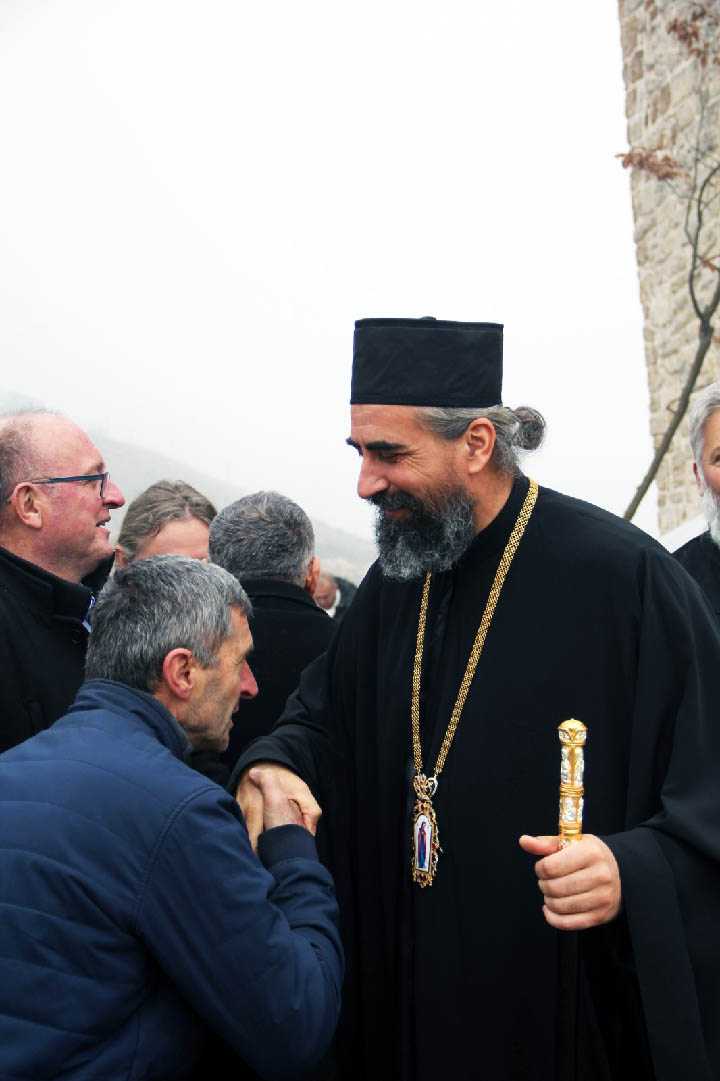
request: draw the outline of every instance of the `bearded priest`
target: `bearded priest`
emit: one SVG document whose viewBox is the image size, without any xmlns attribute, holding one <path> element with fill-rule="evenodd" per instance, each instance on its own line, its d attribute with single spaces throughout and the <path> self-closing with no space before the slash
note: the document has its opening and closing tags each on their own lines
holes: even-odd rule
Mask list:
<svg viewBox="0 0 720 1081">
<path fill-rule="evenodd" d="M 349 445 L 360 455 L 359 495 L 376 506 L 378 554 L 327 654 L 308 668 L 272 734 L 255 743 L 239 762 L 234 781 L 252 836 L 262 819 L 257 790 L 246 778 L 250 764 L 268 762 L 310 823 L 323 805 L 318 840 L 336 879 L 348 962 L 343 1021 L 324 1076 L 361 1081 L 487 1078 L 493 1081 L 708 1080 L 720 1073 L 720 934 L 720 783 L 720 636 L 696 584 L 668 552 L 641 531 L 596 507 L 538 486 L 519 469 L 519 454 L 540 444 L 545 423 L 535 410 L 502 405 L 502 327 L 497 324 L 405 319 L 364 319 L 355 328 Z M 558 840 L 559 724 L 572 717 L 587 725 L 585 837 L 561 849 Z"/>
</svg>

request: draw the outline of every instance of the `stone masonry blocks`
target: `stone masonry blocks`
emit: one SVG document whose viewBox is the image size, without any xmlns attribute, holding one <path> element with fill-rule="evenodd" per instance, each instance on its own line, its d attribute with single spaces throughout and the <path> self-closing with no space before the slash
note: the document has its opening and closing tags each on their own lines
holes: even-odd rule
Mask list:
<svg viewBox="0 0 720 1081">
<path fill-rule="evenodd" d="M 657 447 L 670 420 L 695 355 L 698 339 L 698 320 L 692 308 L 688 291 L 690 251 L 684 232 L 685 204 L 664 184 L 636 169 L 630 175 L 640 296 L 644 315 L 646 361 L 650 402 L 650 432 Z M 618 0 L 626 100 L 626 113 L 629 145 L 668 153 L 684 160 L 690 156 L 696 139 L 699 110 L 699 66 L 667 30 L 670 19 L 688 17 L 691 0 Z M 674 438 L 658 474 L 658 522 L 661 533 L 668 532 L 699 512 L 699 502 L 692 472 L 686 417 Z M 720 129 L 720 67 L 706 69 L 708 99 L 705 130 L 710 141 Z M 711 345 L 696 385 L 698 391 L 720 375 L 720 344 Z M 713 253 L 720 249 L 720 219 L 711 246 Z M 715 335 L 720 337 L 720 314 L 715 319 Z M 707 294 L 708 285 L 704 281 L 699 291 L 701 299 Z"/>
</svg>

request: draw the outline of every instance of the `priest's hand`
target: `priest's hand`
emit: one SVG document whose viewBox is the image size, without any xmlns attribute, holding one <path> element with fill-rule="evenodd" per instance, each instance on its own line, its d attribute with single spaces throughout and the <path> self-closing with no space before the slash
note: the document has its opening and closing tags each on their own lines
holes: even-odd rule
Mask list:
<svg viewBox="0 0 720 1081">
<path fill-rule="evenodd" d="M 302 825 L 314 835 L 322 811 L 307 785 L 298 776 L 288 769 L 271 762 L 258 762 L 242 773 L 236 792 L 236 798 L 244 816 L 253 850 L 257 851 L 258 837 L 265 827 L 264 821 L 265 815 L 263 794 L 260 786 L 249 777 L 250 772 L 261 769 L 263 773 L 270 772 L 279 785 L 285 797 L 296 804 L 302 818 Z"/>
<path fill-rule="evenodd" d="M 303 825 L 303 819 L 297 802 L 288 798 L 283 792 L 281 785 L 272 770 L 259 767 L 252 767 L 248 773 L 248 779 L 259 789 L 263 799 L 263 829 L 267 830 L 284 825 L 293 824 Z"/>
<path fill-rule="evenodd" d="M 618 866 L 612 852 L 604 842 L 594 835 L 586 834 L 581 841 L 573 842 L 561 850 L 557 837 L 532 837 L 524 834 L 520 839 L 520 845 L 527 852 L 544 857 L 534 865 L 539 887 L 544 897 L 543 914 L 550 925 L 561 930 L 581 930 L 608 922 L 617 916 L 621 903 L 621 886 Z"/>
</svg>

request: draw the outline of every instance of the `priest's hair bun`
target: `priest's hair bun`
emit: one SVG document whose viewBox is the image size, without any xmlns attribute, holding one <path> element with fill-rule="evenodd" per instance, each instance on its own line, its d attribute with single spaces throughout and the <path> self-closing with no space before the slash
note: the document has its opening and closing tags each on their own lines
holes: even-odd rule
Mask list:
<svg viewBox="0 0 720 1081">
<path fill-rule="evenodd" d="M 529 451 L 537 449 L 542 443 L 545 435 L 546 425 L 545 419 L 540 412 L 531 407 L 522 406 L 512 411 L 518 423 L 513 442 L 519 449 Z"/>
</svg>

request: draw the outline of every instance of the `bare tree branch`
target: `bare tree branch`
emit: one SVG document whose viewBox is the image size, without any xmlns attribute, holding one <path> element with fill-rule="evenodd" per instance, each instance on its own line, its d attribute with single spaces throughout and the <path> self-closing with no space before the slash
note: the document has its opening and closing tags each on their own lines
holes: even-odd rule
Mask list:
<svg viewBox="0 0 720 1081">
<path fill-rule="evenodd" d="M 677 408 L 670 424 L 663 436 L 654 456 L 651 464 L 623 516 L 625 520 L 631 521 L 654 479 L 667 450 L 686 412 L 691 393 L 703 364 L 705 356 L 713 339 L 712 328 L 708 323 L 707 329 L 702 329 L 694 361 L 684 385 Z"/>
<path fill-rule="evenodd" d="M 688 284 L 689 291 L 694 310 L 701 323 L 701 336 L 703 320 L 712 318 L 720 300 L 720 274 L 716 284 L 716 288 L 708 306 L 704 309 L 701 308 L 697 298 L 696 289 L 696 276 L 698 272 L 698 261 L 703 262 L 698 253 L 704 219 L 704 196 L 709 185 L 720 172 L 720 163 L 718 163 L 704 179 L 694 201 L 696 208 L 696 225 L 692 253 L 692 261 Z"/>
</svg>

